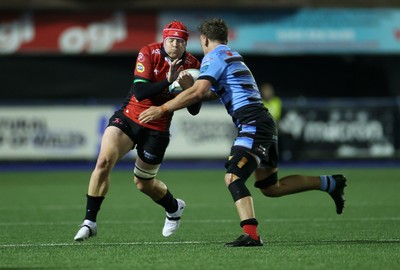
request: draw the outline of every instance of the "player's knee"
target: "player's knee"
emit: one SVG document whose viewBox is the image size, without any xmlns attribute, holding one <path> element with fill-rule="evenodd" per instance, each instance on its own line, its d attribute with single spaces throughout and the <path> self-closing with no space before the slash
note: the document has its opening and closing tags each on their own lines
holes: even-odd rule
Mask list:
<svg viewBox="0 0 400 270">
<path fill-rule="evenodd" d="M 253 156 L 245 150 L 240 150 L 242 151 L 236 151 L 234 155 L 230 157 L 228 161 L 226 162 L 225 167 L 227 169 L 226 173 L 234 175 L 234 176 L 243 180 L 244 180 L 245 182 L 258 166 L 257 162 Z M 227 180 L 229 183 L 229 179 L 225 179 L 225 181 L 228 186 Z"/>
<path fill-rule="evenodd" d="M 235 202 L 245 197 L 251 196 L 251 194 L 245 184 L 245 180 L 238 178 L 237 179 L 231 182 L 228 186 L 228 188 L 232 196 L 234 202 Z"/>
<path fill-rule="evenodd" d="M 278 197 L 278 195 L 275 191 L 276 184 L 278 183 L 278 176 L 276 171 L 269 176 L 264 179 L 260 180 L 255 182 L 254 186 L 257 188 L 259 188 L 262 193 L 266 196 L 271 197 Z"/>
<path fill-rule="evenodd" d="M 251 195 L 245 184 L 246 181 L 258 166 L 257 162 L 253 156 L 246 151 L 242 150 L 241 152 L 240 150 L 235 152 L 233 156 L 229 158 L 225 165 L 227 170 L 225 176 L 225 182 L 231 194 L 234 201 L 235 202 L 243 198 Z"/>
<path fill-rule="evenodd" d="M 138 190 L 146 194 L 152 189 L 154 179 L 152 180 L 147 180 L 139 179 L 139 178 L 135 176 L 134 178 L 134 182 Z"/>
<path fill-rule="evenodd" d="M 109 159 L 104 157 L 99 157 L 97 161 L 95 169 L 99 175 L 103 176 L 104 177 L 110 174 L 111 171 L 113 166 L 113 162 Z"/>
<path fill-rule="evenodd" d="M 227 187 L 234 181 L 239 178 L 239 177 L 234 174 L 230 173 L 226 173 L 225 176 L 224 180 Z"/>
<path fill-rule="evenodd" d="M 137 187 L 140 191 L 145 193 L 149 192 L 152 188 L 154 180 L 157 174 L 159 167 L 159 166 L 152 168 L 145 169 L 140 166 L 137 164 L 135 164 L 134 173 L 134 181 Z"/>
</svg>

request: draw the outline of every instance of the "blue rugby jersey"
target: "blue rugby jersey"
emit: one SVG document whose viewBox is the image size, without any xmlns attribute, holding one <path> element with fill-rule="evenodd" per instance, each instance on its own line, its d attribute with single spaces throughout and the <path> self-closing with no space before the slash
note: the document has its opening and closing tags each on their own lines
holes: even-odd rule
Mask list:
<svg viewBox="0 0 400 270">
<path fill-rule="evenodd" d="M 217 94 L 236 124 L 237 117 L 234 112 L 247 105 L 256 104 L 262 104 L 262 99 L 255 80 L 250 70 L 245 64 L 242 56 L 237 52 L 232 50 L 226 45 L 221 44 L 217 46 L 214 50 L 206 54 L 202 60 L 199 79 L 208 79 L 212 84 L 211 90 Z"/>
</svg>

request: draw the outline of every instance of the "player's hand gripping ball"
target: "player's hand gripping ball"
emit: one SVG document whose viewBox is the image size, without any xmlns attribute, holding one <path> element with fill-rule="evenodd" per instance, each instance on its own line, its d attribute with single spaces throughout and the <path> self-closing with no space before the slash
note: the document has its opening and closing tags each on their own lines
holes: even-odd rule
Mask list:
<svg viewBox="0 0 400 270">
<path fill-rule="evenodd" d="M 183 71 L 182 70 L 178 77 L 178 79 L 173 82 L 169 87 L 169 91 L 174 94 L 177 94 L 183 91 L 183 90 L 178 81 L 179 78 L 181 78 L 181 73 L 185 71 L 185 72 L 189 73 L 192 77 L 195 82 L 198 78 L 200 73 L 199 69 L 187 69 Z"/>
</svg>

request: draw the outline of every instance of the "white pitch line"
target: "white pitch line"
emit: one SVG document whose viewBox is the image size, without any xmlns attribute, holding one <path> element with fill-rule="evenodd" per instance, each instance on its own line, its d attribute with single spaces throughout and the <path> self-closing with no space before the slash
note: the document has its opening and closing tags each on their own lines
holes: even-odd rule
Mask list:
<svg viewBox="0 0 400 270">
<path fill-rule="evenodd" d="M 307 218 L 284 218 L 258 219 L 261 221 L 271 223 L 303 222 L 343 222 L 343 220 L 348 221 L 372 222 L 377 221 L 400 221 L 400 216 L 396 217 L 377 217 L 355 218 L 340 217 L 330 218 L 315 218 L 311 219 Z M 50 222 L 36 222 L 23 221 L 19 222 L 0 222 L 0 226 L 37 226 L 60 225 L 79 225 L 79 222 L 64 221 Z M 159 223 L 159 221 L 149 220 L 127 220 L 123 221 L 119 220 L 115 221 L 105 220 L 98 223 L 103 224 L 148 224 Z M 184 222 L 187 223 L 193 223 L 197 224 L 202 223 L 234 223 L 238 221 L 234 219 L 200 219 L 202 220 L 185 219 Z"/>
<path fill-rule="evenodd" d="M 194 245 L 203 244 L 216 244 L 225 243 L 222 241 L 215 241 L 211 242 L 203 241 L 176 241 L 172 242 L 132 242 L 110 243 L 87 243 L 89 242 L 82 243 L 78 242 L 68 243 L 52 243 L 30 244 L 6 244 L 0 245 L 0 248 L 13 248 L 36 247 L 56 247 L 75 246 L 79 246 L 83 247 L 88 246 L 124 246 L 147 245 L 167 245 L 196 244 Z M 341 240 L 321 240 L 313 241 L 315 240 L 305 241 L 291 241 L 287 240 L 281 241 L 266 241 L 266 244 L 273 245 L 285 244 L 289 243 L 294 244 L 310 244 L 317 243 L 315 244 L 334 243 L 338 244 L 359 243 L 371 244 L 382 243 L 400 243 L 400 239 L 345 239 Z"/>
<path fill-rule="evenodd" d="M 67 243 L 53 243 L 31 244 L 6 244 L 0 245 L 0 248 L 5 248 L 26 247 L 47 247 L 70 246 L 121 246 L 126 245 L 124 246 L 137 245 L 161 245 L 194 244 L 208 244 L 212 242 L 198 241 L 176 241 L 174 242 L 142 242 L 108 243 L 86 243 L 88 242 L 83 243 L 79 242 Z M 216 243 L 218 242 L 214 242 L 212 243 Z"/>
</svg>

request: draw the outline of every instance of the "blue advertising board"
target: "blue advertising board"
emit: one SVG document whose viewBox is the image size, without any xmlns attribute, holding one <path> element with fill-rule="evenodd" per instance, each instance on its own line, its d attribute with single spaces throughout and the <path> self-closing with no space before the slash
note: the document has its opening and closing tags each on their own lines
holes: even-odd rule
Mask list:
<svg viewBox="0 0 400 270">
<path fill-rule="evenodd" d="M 275 9 L 216 12 L 218 11 L 184 11 L 164 12 L 160 13 L 159 28 L 159 34 L 167 22 L 174 19 L 180 20 L 188 26 L 191 36 L 188 46 L 188 50 L 197 53 L 202 53 L 199 43 L 197 27 L 203 20 L 216 17 L 222 18 L 228 23 L 230 30 L 229 43 L 230 47 L 245 54 L 267 54 L 340 53 L 400 53 L 400 9 L 383 8 L 377 9 L 329 9 L 325 8 L 317 9 L 303 8 L 305 9 Z"/>
</svg>

